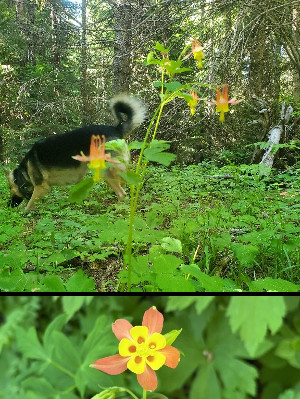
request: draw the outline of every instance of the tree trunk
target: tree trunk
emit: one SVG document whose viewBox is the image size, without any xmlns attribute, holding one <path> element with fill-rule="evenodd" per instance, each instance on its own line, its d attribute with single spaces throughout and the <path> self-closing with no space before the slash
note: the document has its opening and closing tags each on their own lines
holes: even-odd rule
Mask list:
<svg viewBox="0 0 300 399">
<path fill-rule="evenodd" d="M 86 30 L 87 26 L 86 17 L 86 9 L 87 7 L 86 0 L 82 0 L 82 27 L 81 50 L 81 80 L 80 84 L 81 88 L 81 92 L 82 114 L 82 126 L 89 124 L 89 115 L 88 111 L 89 107 L 87 84 L 87 45 Z"/>
<path fill-rule="evenodd" d="M 57 12 L 54 6 L 52 3 L 51 8 L 51 18 L 52 38 L 52 62 L 54 66 L 54 67 L 59 68 L 61 65 L 61 53 L 59 43 L 59 17 Z"/>
<path fill-rule="evenodd" d="M 132 12 L 131 5 L 124 0 L 113 0 L 113 10 L 115 22 L 114 56 L 113 63 L 113 93 L 128 92 L 129 90 L 131 78 L 131 67 L 132 39 Z"/>
<path fill-rule="evenodd" d="M 293 90 L 293 95 L 296 102 L 300 102 L 300 57 L 299 44 L 298 46 L 296 45 L 300 43 L 300 6 L 298 5 L 293 8 L 292 17 L 293 22 L 292 26 L 294 43 L 296 44 L 295 47 L 295 51 L 297 55 L 298 62 L 297 63 L 297 67 L 294 67 L 293 72 L 293 81 L 294 85 Z"/>
</svg>

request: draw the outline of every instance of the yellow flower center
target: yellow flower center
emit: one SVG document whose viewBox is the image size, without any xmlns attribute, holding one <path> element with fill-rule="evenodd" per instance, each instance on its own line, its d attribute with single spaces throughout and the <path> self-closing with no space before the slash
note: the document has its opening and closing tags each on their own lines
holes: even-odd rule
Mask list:
<svg viewBox="0 0 300 399">
<path fill-rule="evenodd" d="M 164 365 L 166 358 L 167 357 L 158 351 L 166 346 L 166 340 L 164 336 L 158 333 L 153 333 L 150 337 L 149 335 L 148 328 L 144 326 L 136 326 L 129 331 L 132 339 L 124 338 L 119 342 L 119 353 L 121 356 L 129 358 L 127 365 L 128 369 L 137 374 L 142 374 L 145 370 L 146 364 L 150 366 L 153 370 L 157 370 Z"/>
</svg>

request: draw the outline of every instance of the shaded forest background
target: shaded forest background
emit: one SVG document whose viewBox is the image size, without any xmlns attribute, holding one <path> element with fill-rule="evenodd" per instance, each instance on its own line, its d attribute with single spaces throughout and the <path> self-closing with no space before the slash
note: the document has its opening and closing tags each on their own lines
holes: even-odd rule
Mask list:
<svg viewBox="0 0 300 399">
<path fill-rule="evenodd" d="M 195 163 L 211 159 L 221 164 L 259 162 L 260 154 L 254 154 L 253 143 L 266 140 L 269 129 L 280 122 L 280 112 L 283 102 L 293 106 L 294 114 L 280 142 L 287 143 L 300 137 L 299 121 L 300 109 L 300 6 L 298 0 L 195 0 L 111 0 L 107 1 L 87 0 L 78 3 L 62 0 L 1 0 L 0 5 L 0 161 L 4 164 L 17 161 L 36 138 L 62 132 L 80 125 L 111 122 L 108 106 L 109 99 L 119 92 L 128 92 L 139 95 L 147 105 L 150 115 L 160 102 L 158 90 L 151 83 L 159 78 L 159 71 L 151 66 L 145 66 L 144 61 L 157 40 L 165 46 L 171 46 L 170 57 L 177 57 L 187 43 L 197 38 L 205 48 L 204 70 L 197 69 L 192 58 L 186 60 L 186 66 L 193 68 L 194 80 L 202 83 L 229 84 L 230 98 L 235 97 L 243 100 L 226 118 L 226 123 L 220 124 L 214 107 L 209 107 L 203 102 L 199 103 L 196 113 L 192 118 L 183 98 L 167 105 L 157 138 L 172 141 L 172 151 L 177 154 L 177 162 Z M 297 163 L 296 150 L 282 149 L 275 165 L 281 168 Z M 208 87 L 202 95 L 209 100 L 214 99 L 216 92 Z M 143 127 L 129 139 L 142 140 L 146 131 Z"/>
</svg>

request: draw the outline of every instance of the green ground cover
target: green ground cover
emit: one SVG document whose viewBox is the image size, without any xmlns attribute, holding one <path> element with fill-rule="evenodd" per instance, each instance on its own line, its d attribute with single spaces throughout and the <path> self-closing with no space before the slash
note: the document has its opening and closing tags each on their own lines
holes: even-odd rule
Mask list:
<svg viewBox="0 0 300 399">
<path fill-rule="evenodd" d="M 217 167 L 208 163 L 198 165 L 170 167 L 148 166 L 146 178 L 142 189 L 134 222 L 133 255 L 131 275 L 132 291 L 151 292 L 190 292 L 271 291 L 298 292 L 300 287 L 300 239 L 299 171 L 292 169 L 280 174 L 261 179 L 258 165 Z M 70 204 L 68 188 L 54 188 L 51 193 L 38 204 L 36 210 L 25 216 L 22 207 L 11 209 L 6 206 L 9 197 L 7 184 L 3 172 L 0 181 L 1 192 L 0 223 L 0 288 L 2 292 L 21 292 L 25 291 L 56 292 L 126 291 L 127 270 L 123 270 L 123 255 L 128 233 L 129 198 L 122 203 L 117 203 L 115 195 L 109 191 L 104 183 L 97 185 L 87 200 L 80 204 Z"/>
</svg>

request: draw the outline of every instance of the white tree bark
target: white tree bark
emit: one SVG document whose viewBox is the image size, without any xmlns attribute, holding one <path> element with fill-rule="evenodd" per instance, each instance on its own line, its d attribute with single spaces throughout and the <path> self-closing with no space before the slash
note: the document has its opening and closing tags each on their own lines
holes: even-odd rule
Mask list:
<svg viewBox="0 0 300 399">
<path fill-rule="evenodd" d="M 276 151 L 272 151 L 274 145 L 279 144 L 281 136 L 285 129 L 286 125 L 288 122 L 293 112 L 293 108 L 291 106 L 285 107 L 285 103 L 282 104 L 281 115 L 281 121 L 279 125 L 273 127 L 269 132 L 269 137 L 268 142 L 269 144 L 264 154 L 260 163 L 260 164 L 264 164 L 268 166 L 270 169 L 272 168 Z"/>
<path fill-rule="evenodd" d="M 269 138 L 268 142 L 269 144 L 264 154 L 260 163 L 260 164 L 264 164 L 272 168 L 273 162 L 274 162 L 274 158 L 276 151 L 271 152 L 275 144 L 279 144 L 280 138 L 284 127 L 279 125 L 272 128 L 269 133 Z"/>
</svg>

